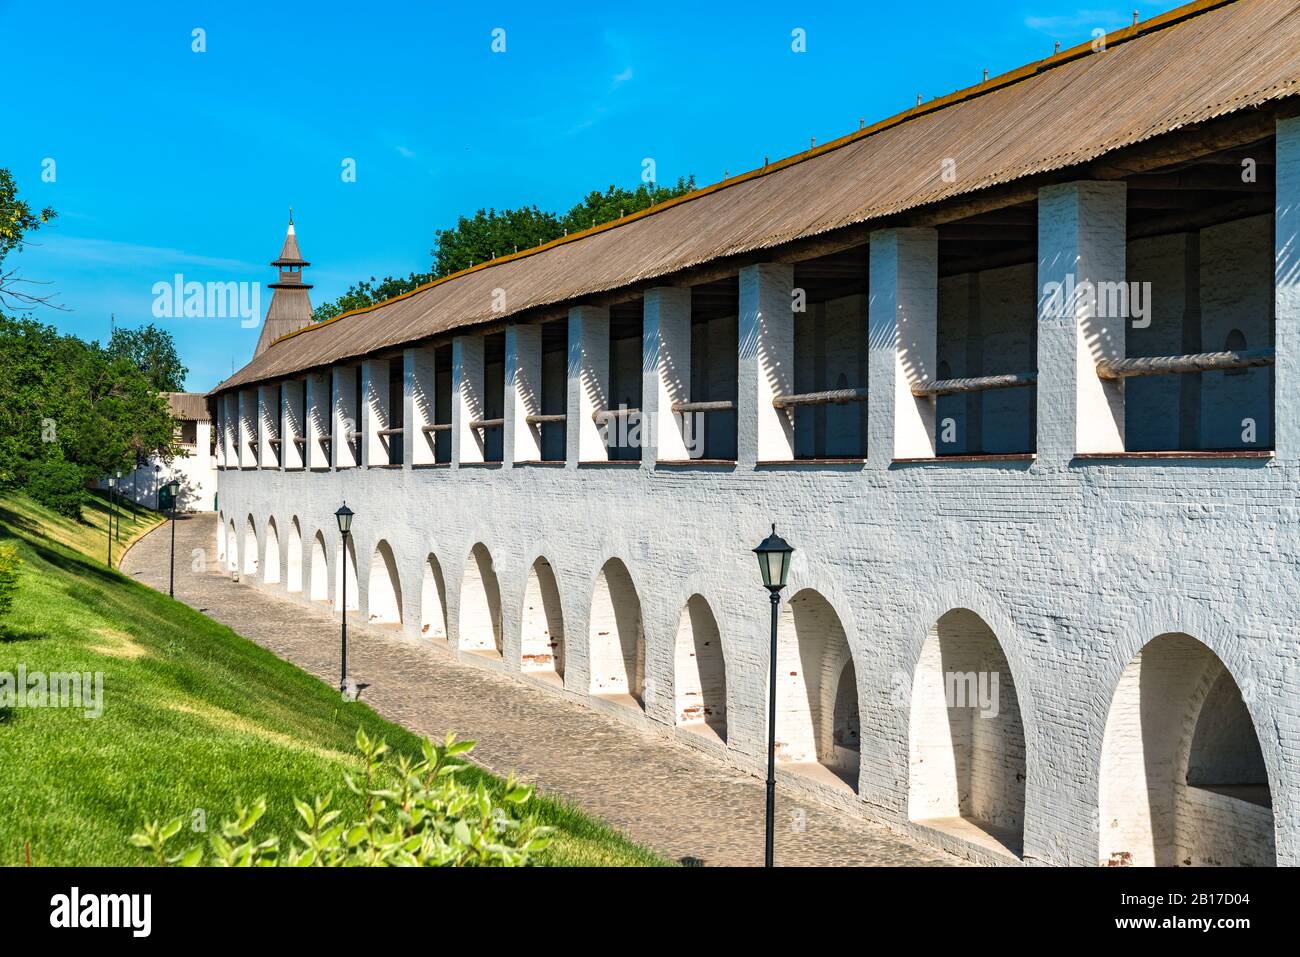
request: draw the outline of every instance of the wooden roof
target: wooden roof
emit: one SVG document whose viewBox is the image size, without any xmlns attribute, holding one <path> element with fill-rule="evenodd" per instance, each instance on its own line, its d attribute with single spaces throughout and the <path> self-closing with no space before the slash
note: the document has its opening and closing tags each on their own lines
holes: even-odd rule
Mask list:
<svg viewBox="0 0 1300 957">
<path fill-rule="evenodd" d="M 181 392 L 165 392 L 160 394 L 167 400 L 170 414 L 176 421 L 208 421 L 210 416 L 205 395 L 201 393 Z"/>
<path fill-rule="evenodd" d="M 1300 91 L 1300 5 L 1294 0 L 1199 0 L 1143 24 L 1110 34 L 1104 54 L 1086 44 L 916 108 L 818 148 L 603 226 L 454 274 L 401 297 L 288 334 L 215 389 L 212 394 L 429 339 L 450 331 L 532 315 L 626 287 L 662 280 L 726 257 L 757 253 L 874 222 L 1032 177 L 1089 163 L 1106 154 L 1197 124 L 1270 103 Z M 943 177 L 944 159 L 955 161 L 956 177 Z M 503 290 L 506 309 L 494 309 Z"/>
</svg>

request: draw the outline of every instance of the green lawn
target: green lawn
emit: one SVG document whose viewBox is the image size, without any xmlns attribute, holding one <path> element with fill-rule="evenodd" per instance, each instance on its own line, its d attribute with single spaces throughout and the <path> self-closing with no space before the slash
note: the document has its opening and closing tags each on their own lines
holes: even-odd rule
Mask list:
<svg viewBox="0 0 1300 957">
<path fill-rule="evenodd" d="M 358 725 L 398 750 L 417 752 L 418 738 L 378 716 L 366 704 L 343 702 L 336 690 L 178 602 L 106 568 L 106 509 L 99 500 L 86 509 L 83 524 L 64 519 L 15 494 L 0 495 L 0 542 L 15 542 L 25 563 L 14 608 L 0 623 L 0 672 L 104 672 L 103 716 L 88 720 L 79 709 L 11 707 L 0 711 L 0 865 L 111 865 L 148 863 L 146 855 L 126 842 L 144 819 L 165 819 L 204 810 L 210 830 L 233 813 L 237 801 L 268 797 L 268 811 L 257 833 L 264 837 L 277 833 L 287 847 L 299 822 L 291 799 L 334 792 L 336 806 L 351 815 L 360 805 L 343 784 L 343 770 L 360 767 L 353 744 Z M 558 829 L 540 863 L 555 865 L 657 865 L 665 862 L 559 800 L 535 796 L 532 806 L 542 821 Z M 122 543 L 152 527 L 158 517 L 146 513 L 121 523 Z M 500 781 L 475 768 L 466 771 L 468 780 Z"/>
</svg>

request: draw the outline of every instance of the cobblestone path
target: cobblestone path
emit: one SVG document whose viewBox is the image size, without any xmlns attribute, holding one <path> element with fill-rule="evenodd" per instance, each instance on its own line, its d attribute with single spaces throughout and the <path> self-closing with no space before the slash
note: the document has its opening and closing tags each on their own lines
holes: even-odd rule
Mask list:
<svg viewBox="0 0 1300 957">
<path fill-rule="evenodd" d="M 633 728 L 508 675 L 462 663 L 442 649 L 420 646 L 388 630 L 349 625 L 349 671 L 364 688 L 361 697 L 377 712 L 419 734 L 440 737 L 450 730 L 476 741 L 475 762 L 502 776 L 513 769 L 521 779 L 561 796 L 671 860 L 694 859 L 706 865 L 758 865 L 762 863 L 764 784 L 668 738 Z M 179 517 L 176 530 L 176 598 L 331 684 L 338 682 L 337 622 L 326 612 L 233 580 L 217 568 L 215 514 Z M 961 863 L 958 859 L 809 800 L 778 790 L 776 857 L 777 865 L 936 865 Z M 166 588 L 169 530 L 165 524 L 139 541 L 122 559 L 123 572 L 155 588 Z M 196 548 L 206 549 L 208 572 L 191 572 L 191 556 Z"/>
</svg>

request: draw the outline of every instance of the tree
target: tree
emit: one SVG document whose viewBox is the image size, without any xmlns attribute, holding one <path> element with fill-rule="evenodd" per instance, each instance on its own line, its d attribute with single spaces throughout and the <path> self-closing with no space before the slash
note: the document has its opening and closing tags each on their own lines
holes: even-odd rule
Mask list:
<svg viewBox="0 0 1300 957">
<path fill-rule="evenodd" d="M 47 207 L 37 212 L 24 200 L 19 198 L 16 184 L 9 170 L 0 167 L 0 264 L 10 252 L 24 244 L 26 236 L 56 217 L 56 212 L 51 208 Z M 20 284 L 30 284 L 30 280 L 21 279 L 14 270 L 5 271 L 0 265 L 0 306 L 8 305 L 12 306 L 52 305 L 49 296 L 41 296 L 22 291 L 18 288 Z"/>
<path fill-rule="evenodd" d="M 138 329 L 115 328 L 106 349 L 108 356 L 113 359 L 123 358 L 133 363 L 149 380 L 156 392 L 174 392 L 183 391 L 183 385 L 188 369 L 181 363 L 171 334 L 150 323 Z"/>
<path fill-rule="evenodd" d="M 0 361 L 7 374 L 0 377 L 0 485 L 23 488 L 48 507 L 77 517 L 85 485 L 115 471 L 134 467 L 138 455 L 156 455 L 168 462 L 174 454 L 174 425 L 167 404 L 150 379 L 131 358 L 110 356 L 107 350 L 29 319 L 15 319 L 0 315 Z"/>
<path fill-rule="evenodd" d="M 695 187 L 693 176 L 679 179 L 674 186 L 640 185 L 634 191 L 611 185 L 603 192 L 594 190 L 562 216 L 539 209 L 536 205 L 501 211 L 480 208 L 472 217 L 461 216 L 453 228 L 435 231 L 435 244 L 430 253 L 434 260 L 429 273 L 412 273 L 404 279 L 390 276 L 378 281 L 374 277 L 351 286 L 344 295 L 315 309 L 312 318 L 319 321 L 382 302 L 411 291 L 433 280 L 496 258 L 536 247 L 564 236 L 615 220 L 692 191 Z"/>
</svg>

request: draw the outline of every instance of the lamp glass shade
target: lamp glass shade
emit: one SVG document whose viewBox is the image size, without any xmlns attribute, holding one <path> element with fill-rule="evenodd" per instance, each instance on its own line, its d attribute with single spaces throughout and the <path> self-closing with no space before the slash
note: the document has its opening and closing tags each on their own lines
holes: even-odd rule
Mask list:
<svg viewBox="0 0 1300 957">
<path fill-rule="evenodd" d="M 344 504 L 335 513 L 340 533 L 345 535 L 349 533 L 354 512 Z"/>
<path fill-rule="evenodd" d="M 169 482 L 164 486 L 169 493 L 173 498 L 178 494 L 179 488 L 179 482 L 174 480 Z"/>
<path fill-rule="evenodd" d="M 791 555 L 795 549 L 777 535 L 773 524 L 772 534 L 753 550 L 757 557 L 764 586 L 770 589 L 781 589 L 787 585 Z"/>
</svg>

